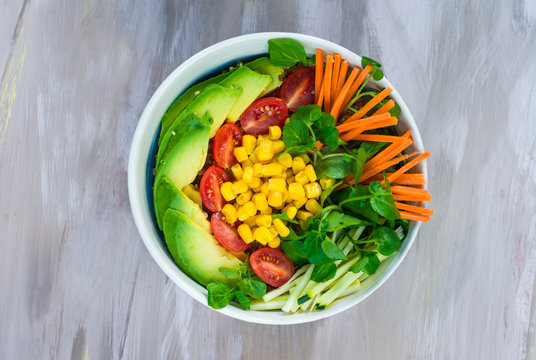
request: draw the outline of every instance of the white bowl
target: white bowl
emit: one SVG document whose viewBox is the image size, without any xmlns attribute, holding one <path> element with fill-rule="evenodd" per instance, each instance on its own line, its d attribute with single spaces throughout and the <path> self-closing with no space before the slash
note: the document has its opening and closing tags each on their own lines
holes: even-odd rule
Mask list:
<svg viewBox="0 0 536 360">
<path fill-rule="evenodd" d="M 236 64 L 237 60 L 246 59 L 267 54 L 268 50 L 267 41 L 274 38 L 292 38 L 301 42 L 309 54 L 314 53 L 314 49 L 321 48 L 327 53 L 339 53 L 343 58 L 348 59 L 353 66 L 361 64 L 361 57 L 341 46 L 326 40 L 311 36 L 293 33 L 266 32 L 240 36 L 223 41 L 204 49 L 187 60 L 174 70 L 157 89 L 144 110 L 137 126 L 131 147 L 128 170 L 128 183 L 130 202 L 135 222 L 148 251 L 168 277 L 192 297 L 207 306 L 206 289 L 182 272 L 169 253 L 157 227 L 153 213 L 152 205 L 149 200 L 152 192 L 152 172 L 160 120 L 168 107 L 175 98 L 196 82 L 224 67 Z M 324 310 L 293 314 L 273 311 L 247 311 L 235 306 L 228 306 L 218 311 L 231 317 L 250 322 L 266 324 L 298 324 L 317 320 L 334 315 L 359 303 L 373 292 L 389 278 L 407 254 L 418 232 L 420 224 L 412 221 L 409 227 L 409 232 L 400 249 L 395 255 L 384 261 L 376 273 L 364 281 L 362 290 L 356 294 L 340 299 Z M 384 87 L 391 87 L 393 90 L 390 96 L 401 106 L 401 113 L 397 127 L 398 131 L 411 130 L 414 141 L 413 150 L 424 151 L 420 134 L 407 106 L 393 86 L 385 78 L 375 84 Z M 419 168 L 427 178 L 426 166 L 424 162 Z"/>
</svg>

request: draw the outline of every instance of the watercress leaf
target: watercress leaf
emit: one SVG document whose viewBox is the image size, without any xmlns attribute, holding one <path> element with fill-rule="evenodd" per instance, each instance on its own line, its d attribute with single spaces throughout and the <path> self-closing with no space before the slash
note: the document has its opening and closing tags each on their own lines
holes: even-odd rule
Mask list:
<svg viewBox="0 0 536 360">
<path fill-rule="evenodd" d="M 280 219 L 284 221 L 286 221 L 294 224 L 298 224 L 298 221 L 291 219 L 288 217 L 287 213 L 283 213 L 279 214 L 273 214 L 271 215 L 273 219 L 279 218 Z"/>
<path fill-rule="evenodd" d="M 370 159 L 385 147 L 387 146 L 387 143 L 381 142 L 362 142 L 360 149 L 364 149 L 366 156 L 366 162 Z"/>
<path fill-rule="evenodd" d="M 352 173 L 354 177 L 355 184 L 358 184 L 358 180 L 362 173 L 364 165 L 366 161 L 366 154 L 365 150 L 360 147 L 357 151 L 357 154 L 354 156 L 352 164 Z"/>
<path fill-rule="evenodd" d="M 307 234 L 304 232 L 303 232 L 299 235 L 297 235 L 293 229 L 289 227 L 290 233 L 287 237 L 282 237 L 281 239 L 285 241 L 299 240 L 305 238 Z"/>
<path fill-rule="evenodd" d="M 291 120 L 295 120 L 300 121 L 306 124 L 311 126 L 316 121 L 321 118 L 324 118 L 322 114 L 330 116 L 329 114 L 323 113 L 321 109 L 318 105 L 313 104 L 311 105 L 306 105 L 298 107 L 295 112 L 291 116 Z M 332 116 L 333 125 L 330 125 L 334 127 L 334 120 Z"/>
<path fill-rule="evenodd" d="M 370 222 L 360 219 L 354 217 L 343 213 L 339 211 L 332 211 L 326 218 L 328 222 L 327 232 L 331 232 L 336 231 L 341 229 L 348 228 L 363 226 L 367 226 L 372 225 Z"/>
<path fill-rule="evenodd" d="M 346 257 L 338 246 L 330 239 L 326 237 L 322 242 L 321 245 L 323 251 L 326 255 L 328 257 L 331 259 L 336 260 L 344 260 L 347 258 Z"/>
<path fill-rule="evenodd" d="M 368 261 L 365 267 L 364 266 L 364 270 L 367 274 L 371 275 L 375 273 L 379 267 L 381 263 L 378 257 L 374 254 L 375 255 L 367 255 L 368 259 Z"/>
<path fill-rule="evenodd" d="M 238 284 L 239 289 L 245 293 L 245 294 L 250 296 L 256 299 L 262 298 L 266 292 L 267 287 L 266 283 L 265 283 L 256 277 L 247 278 L 243 278 Z"/>
<path fill-rule="evenodd" d="M 362 56 L 361 66 L 363 67 L 363 68 L 369 64 L 373 66 L 373 67 L 380 68 L 382 65 L 378 62 L 372 59 L 365 56 Z"/>
<path fill-rule="evenodd" d="M 304 250 L 304 242 L 297 240 L 293 240 L 289 241 L 283 241 L 281 245 L 283 251 L 291 260 L 296 267 L 302 266 L 307 263 L 307 256 Z"/>
<path fill-rule="evenodd" d="M 321 135 L 320 139 L 321 143 L 328 146 L 331 150 L 336 150 L 338 147 L 340 143 L 339 132 L 335 127 L 324 127 L 320 129 L 320 135 Z"/>
<path fill-rule="evenodd" d="M 369 190 L 373 197 L 370 199 L 370 203 L 373 209 L 379 214 L 387 219 L 392 219 L 392 220 L 400 218 L 400 215 L 394 203 L 393 197 L 391 192 L 384 189 L 380 182 L 374 181 L 369 184 Z"/>
<path fill-rule="evenodd" d="M 311 280 L 315 281 L 316 282 L 324 282 L 329 280 L 333 278 L 335 275 L 337 269 L 336 265 L 332 262 L 327 263 L 319 265 L 315 265 L 315 267 L 311 275 Z"/>
<path fill-rule="evenodd" d="M 377 81 L 381 80 L 384 76 L 383 72 L 382 70 L 378 68 L 372 75 L 372 78 L 376 81 Z"/>
<path fill-rule="evenodd" d="M 280 66 L 290 66 L 294 65 L 298 62 L 305 62 L 307 58 L 305 50 L 302 44 L 296 40 L 290 39 L 273 39 L 268 41 L 268 49 L 270 60 L 273 65 Z"/>
<path fill-rule="evenodd" d="M 340 154 L 336 154 L 328 155 L 318 162 L 315 168 L 316 173 L 319 178 L 331 178 L 340 179 L 345 177 L 351 173 L 352 168 L 352 164 L 353 158 L 348 154 L 342 153 Z"/>
<path fill-rule="evenodd" d="M 348 202 L 343 204 L 342 207 L 350 213 L 364 218 L 370 221 L 375 225 L 378 221 L 378 213 L 372 208 L 368 199 L 363 199 Z M 344 200 L 357 197 L 364 197 L 370 194 L 367 186 L 359 185 L 353 185 L 355 186 L 345 188 L 332 193 L 331 198 L 336 204 L 340 204 Z"/>
<path fill-rule="evenodd" d="M 250 299 L 243 291 L 237 290 L 238 291 L 234 291 L 232 295 L 234 296 L 240 305 L 244 310 L 248 310 L 250 307 Z"/>
<path fill-rule="evenodd" d="M 240 278 L 241 275 L 240 270 L 234 268 L 220 267 L 219 270 L 219 272 L 223 274 L 226 278 L 231 279 L 235 279 Z"/>
<path fill-rule="evenodd" d="M 323 264 L 331 261 L 324 252 L 322 248 L 322 242 L 325 238 L 317 231 L 310 231 L 307 236 L 304 243 L 304 251 L 306 255 L 309 262 L 315 264 Z"/>
<path fill-rule="evenodd" d="M 312 148 L 316 144 L 315 140 L 311 135 L 307 126 L 303 121 L 296 120 L 292 120 L 284 125 L 283 132 L 283 140 L 288 152 L 291 154 L 299 154 L 304 152 Z"/>
<path fill-rule="evenodd" d="M 398 251 L 402 243 L 397 234 L 393 229 L 384 226 L 376 228 L 373 232 L 373 236 L 377 242 L 378 246 L 378 252 L 383 255 L 389 256 Z"/>
<path fill-rule="evenodd" d="M 339 181 L 330 187 L 324 190 L 323 191 L 320 198 L 320 202 L 323 207 L 325 201 L 335 189 L 343 183 L 343 181 Z"/>
<path fill-rule="evenodd" d="M 219 309 L 223 308 L 229 304 L 233 297 L 232 294 L 232 288 L 225 284 L 218 282 L 214 282 L 207 285 L 208 295 L 208 305 L 215 309 Z"/>
<path fill-rule="evenodd" d="M 362 258 L 358 260 L 355 264 L 350 267 L 349 270 L 350 271 L 354 273 L 357 273 L 361 271 L 364 271 L 365 268 L 368 263 L 369 259 L 367 256 L 363 256 Z"/>
<path fill-rule="evenodd" d="M 399 117 L 401 113 L 401 109 L 398 103 L 395 100 L 395 104 L 393 108 L 389 110 L 389 113 L 394 117 Z"/>
</svg>

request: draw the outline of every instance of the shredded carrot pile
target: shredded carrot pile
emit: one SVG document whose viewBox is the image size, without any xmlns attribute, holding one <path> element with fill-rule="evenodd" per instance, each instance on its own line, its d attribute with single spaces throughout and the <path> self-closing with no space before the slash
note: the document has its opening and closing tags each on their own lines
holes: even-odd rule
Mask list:
<svg viewBox="0 0 536 360">
<path fill-rule="evenodd" d="M 427 222 L 433 214 L 433 210 L 426 208 L 421 204 L 408 204 L 407 202 L 418 203 L 431 200 L 433 196 L 426 190 L 421 188 L 427 184 L 424 174 L 409 172 L 430 155 L 430 151 L 405 154 L 404 152 L 414 143 L 410 131 L 400 135 L 390 135 L 374 133 L 369 131 L 381 129 L 397 125 L 399 119 L 389 114 L 396 104 L 394 100 L 389 98 L 393 90 L 388 87 L 383 89 L 360 107 L 353 110 L 354 114 L 336 126 L 340 137 L 344 141 L 378 142 L 390 144 L 367 161 L 364 166 L 358 184 L 368 185 L 373 181 L 380 181 L 385 187 L 383 172 L 387 177 L 395 202 L 400 214 L 403 219 Z M 353 105 L 354 97 L 372 77 L 374 67 L 368 63 L 363 69 L 357 66 L 352 67 L 348 60 L 342 58 L 340 54 L 324 54 L 324 50 L 316 49 L 315 88 L 315 103 L 333 116 L 337 125 L 344 111 Z M 344 179 L 346 183 L 353 185 L 355 181 L 352 174 Z M 317 149 L 321 148 L 322 144 L 318 142 Z M 390 170 L 393 166 L 397 170 Z"/>
</svg>

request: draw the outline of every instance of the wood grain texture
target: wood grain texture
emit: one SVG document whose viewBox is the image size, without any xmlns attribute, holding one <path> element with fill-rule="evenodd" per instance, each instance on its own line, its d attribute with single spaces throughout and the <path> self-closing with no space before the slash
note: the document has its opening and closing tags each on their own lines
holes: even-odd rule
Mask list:
<svg viewBox="0 0 536 360">
<path fill-rule="evenodd" d="M 520 359 L 536 357 L 535 317 L 536 243 L 536 10 L 535 1 L 352 1 L 294 0 L 254 1 L 42 1 L 0 1 L 0 206 L 0 359 L 109 359 L 239 359 L 435 359 Z M 195 302 L 169 280 L 150 257 L 138 235 L 129 208 L 126 171 L 130 142 L 143 107 L 159 84 L 180 63 L 203 48 L 228 37 L 259 31 L 294 31 L 323 37 L 383 62 L 386 74 L 412 110 L 427 148 L 433 153 L 429 166 L 434 220 L 422 227 L 416 243 L 399 269 L 378 291 L 356 307 L 334 317 L 311 324 L 278 327 L 247 324 L 219 314 Z"/>
</svg>

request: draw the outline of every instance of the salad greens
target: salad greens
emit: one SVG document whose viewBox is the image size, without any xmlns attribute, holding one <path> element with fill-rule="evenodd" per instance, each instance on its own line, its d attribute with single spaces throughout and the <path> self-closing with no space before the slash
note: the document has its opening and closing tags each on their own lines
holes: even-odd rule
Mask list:
<svg viewBox="0 0 536 360">
<path fill-rule="evenodd" d="M 273 65 L 289 67 L 299 63 L 306 66 L 312 63 L 313 61 L 307 59 L 307 55 L 303 46 L 300 42 L 292 39 L 273 39 L 268 41 L 268 48 L 270 60 Z"/>
</svg>

